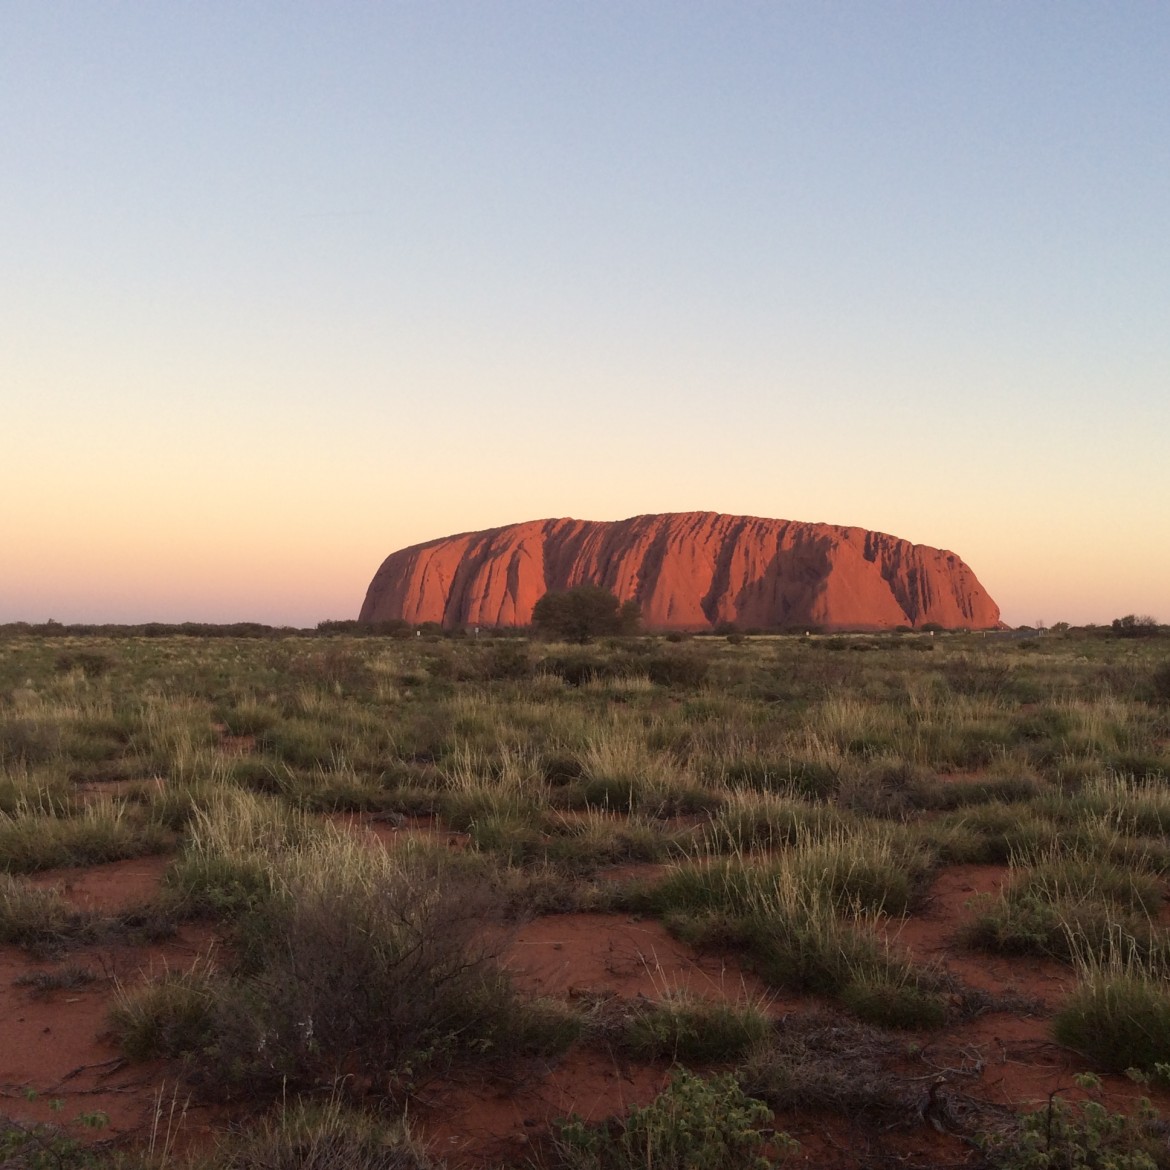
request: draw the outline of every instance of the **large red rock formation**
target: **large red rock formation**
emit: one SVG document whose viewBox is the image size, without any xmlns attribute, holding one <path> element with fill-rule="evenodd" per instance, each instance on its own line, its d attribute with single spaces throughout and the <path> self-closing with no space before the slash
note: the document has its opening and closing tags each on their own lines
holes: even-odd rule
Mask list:
<svg viewBox="0 0 1170 1170">
<path fill-rule="evenodd" d="M 444 627 L 528 625 L 535 603 L 546 592 L 588 583 L 602 585 L 621 600 L 637 600 L 647 629 L 703 630 L 725 622 L 744 628 L 802 627 L 884 629 L 933 623 L 946 628 L 992 628 L 999 622 L 999 609 L 964 562 L 953 553 L 858 528 L 698 512 L 639 516 L 615 523 L 561 519 L 540 520 L 443 538 L 394 552 L 384 561 L 370 584 L 359 618 L 364 621 L 440 622 Z"/>
</svg>

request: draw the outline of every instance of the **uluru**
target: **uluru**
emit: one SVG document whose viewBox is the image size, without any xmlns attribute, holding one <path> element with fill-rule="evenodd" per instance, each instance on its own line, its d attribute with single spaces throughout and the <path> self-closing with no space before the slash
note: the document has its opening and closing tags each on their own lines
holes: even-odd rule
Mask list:
<svg viewBox="0 0 1170 1170">
<path fill-rule="evenodd" d="M 589 583 L 607 588 L 621 601 L 637 601 L 647 630 L 702 632 L 724 624 L 746 629 L 882 630 L 900 627 L 991 628 L 998 626 L 1001 612 L 969 567 L 957 554 L 862 528 L 703 512 L 640 515 L 616 522 L 545 519 L 445 537 L 399 550 L 386 558 L 371 581 L 359 616 L 362 622 L 438 623 L 445 627 L 512 627 L 529 625 L 534 605 L 547 592 Z"/>
</svg>

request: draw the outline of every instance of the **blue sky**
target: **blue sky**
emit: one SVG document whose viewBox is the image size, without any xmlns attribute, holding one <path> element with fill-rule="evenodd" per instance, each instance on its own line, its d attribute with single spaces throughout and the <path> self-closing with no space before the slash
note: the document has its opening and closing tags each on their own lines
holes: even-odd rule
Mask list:
<svg viewBox="0 0 1170 1170">
<path fill-rule="evenodd" d="M 877 4 L 37 4 L 0 2 L 0 146 L 9 161 L 0 191 L 0 391 L 9 425 L 0 434 L 0 620 L 262 620 L 300 624 L 355 615 L 371 573 L 393 548 L 451 532 L 558 514 L 597 519 L 694 508 L 861 525 L 959 552 L 1013 621 L 1104 621 L 1131 611 L 1170 617 L 1170 6 L 1146 3 Z"/>
</svg>

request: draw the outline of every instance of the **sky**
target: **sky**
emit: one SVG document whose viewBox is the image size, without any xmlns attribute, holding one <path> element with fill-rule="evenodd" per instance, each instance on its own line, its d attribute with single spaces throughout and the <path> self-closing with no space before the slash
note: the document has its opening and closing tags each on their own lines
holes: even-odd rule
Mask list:
<svg viewBox="0 0 1170 1170">
<path fill-rule="evenodd" d="M 0 622 L 260 621 L 297 627 L 356 616 L 372 574 L 391 551 L 443 535 L 551 516 L 614 520 L 641 513 L 702 510 L 861 526 L 959 553 L 1014 624 L 1107 622 L 1129 612 L 1170 619 L 1170 4 L 1145 0 L 975 2 L 604 0 L 164 3 L 0 0 Z"/>
</svg>

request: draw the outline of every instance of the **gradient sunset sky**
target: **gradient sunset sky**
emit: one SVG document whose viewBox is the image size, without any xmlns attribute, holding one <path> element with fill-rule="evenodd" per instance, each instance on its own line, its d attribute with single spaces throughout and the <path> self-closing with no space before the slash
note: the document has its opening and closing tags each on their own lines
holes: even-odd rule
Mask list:
<svg viewBox="0 0 1170 1170">
<path fill-rule="evenodd" d="M 450 533 L 557 515 L 609 520 L 647 512 L 705 510 L 863 526 L 958 552 L 1013 623 L 1104 622 L 1132 611 L 1170 621 L 1170 4 L 1150 2 L 653 2 L 115 3 L 0 0 L 0 621 L 260 621 L 301 626 L 356 615 L 371 575 L 391 550 Z"/>
</svg>

